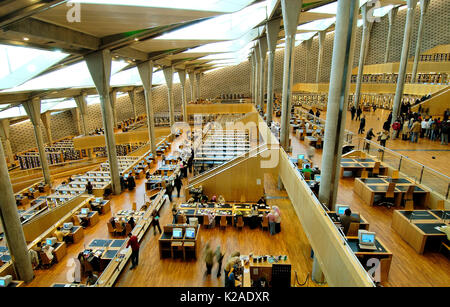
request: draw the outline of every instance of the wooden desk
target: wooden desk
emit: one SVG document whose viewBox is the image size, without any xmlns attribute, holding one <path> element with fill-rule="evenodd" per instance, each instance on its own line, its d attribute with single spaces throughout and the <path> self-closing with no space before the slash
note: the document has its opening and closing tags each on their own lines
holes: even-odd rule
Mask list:
<svg viewBox="0 0 450 307">
<path fill-rule="evenodd" d="M 86 215 L 88 216 L 79 214 L 76 215 L 81 218 L 83 217 L 87 217 L 89 221 L 89 226 L 93 226 L 98 223 L 99 219 L 99 216 L 97 211 L 91 211 Z"/>
<path fill-rule="evenodd" d="M 84 231 L 82 227 L 80 226 L 73 226 L 70 232 L 69 236 L 71 236 L 73 240 L 74 243 L 76 243 L 80 241 L 84 236 Z"/>
<path fill-rule="evenodd" d="M 375 167 L 375 162 L 380 162 L 370 158 L 341 158 L 341 170 L 340 175 L 342 179 L 344 175 L 344 171 L 351 171 L 354 177 L 360 177 L 363 170 L 373 171 L 374 165 Z M 380 163 L 380 175 L 386 175 L 388 169 Z"/>
<path fill-rule="evenodd" d="M 261 262 L 254 262 L 253 260 L 260 256 L 255 256 L 247 261 L 244 261 L 244 259 L 248 259 L 248 256 L 241 256 L 241 265 L 243 269 L 241 281 L 241 285 L 244 287 L 251 287 L 253 282 L 261 278 L 265 278 L 271 287 L 272 279 L 272 270 L 273 264 L 280 264 L 291 265 L 288 257 L 285 261 L 283 257 L 275 262 L 271 256 L 266 256 L 267 260 L 262 259 Z M 294 273 L 291 269 L 291 281 L 292 283 Z M 276 255 L 275 258 L 278 259 Z"/>
<path fill-rule="evenodd" d="M 429 210 L 415 210 L 413 211 L 397 210 L 393 213 L 392 227 L 418 254 L 423 254 L 426 249 L 434 249 L 438 247 L 440 243 L 447 238 L 445 234 L 435 229 L 434 227 L 448 225 L 449 223 L 447 219 L 445 222 L 438 216 L 436 212 Z M 448 212 L 450 218 L 450 211 L 445 211 Z"/>
<path fill-rule="evenodd" d="M 380 263 L 380 282 L 387 281 L 392 260 L 392 254 L 378 238 L 376 238 L 375 246 L 378 249 L 374 250 L 368 250 L 360 249 L 359 245 L 359 241 L 357 237 L 347 237 L 347 243 L 350 248 L 366 270 L 369 270 L 372 266 L 367 266 L 367 261 L 371 258 L 375 258 L 380 260 L 385 259 L 386 260 Z"/>
<path fill-rule="evenodd" d="M 359 220 L 360 225 L 359 229 L 367 230 L 368 232 L 369 228 L 369 224 L 365 218 L 361 215 L 360 214 L 356 213 L 352 213 L 353 218 L 354 217 L 358 217 L 358 215 L 359 215 L 360 221 Z M 340 227 L 341 224 L 338 218 L 338 214 L 334 211 L 329 211 L 327 213 L 333 222 L 336 226 L 336 227 Z"/>
<path fill-rule="evenodd" d="M 174 258 L 176 255 L 176 253 L 181 253 L 180 254 L 185 261 L 187 257 L 197 259 L 197 249 L 196 251 L 198 237 L 200 228 L 200 224 L 195 227 L 189 225 L 181 224 L 170 224 L 163 227 L 163 231 L 159 239 L 160 258 Z M 182 228 L 182 238 L 173 238 L 172 234 L 173 228 Z M 186 228 L 195 228 L 195 238 L 186 238 Z"/>
<path fill-rule="evenodd" d="M 64 258 L 67 253 L 67 247 L 65 242 L 57 242 L 55 245 L 57 246 L 53 246 L 54 250 L 52 252 L 57 261 L 59 262 Z"/>
</svg>

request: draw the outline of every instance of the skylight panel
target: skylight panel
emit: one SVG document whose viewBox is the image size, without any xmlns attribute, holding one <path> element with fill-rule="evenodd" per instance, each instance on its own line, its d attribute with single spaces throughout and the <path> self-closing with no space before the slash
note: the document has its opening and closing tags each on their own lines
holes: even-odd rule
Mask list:
<svg viewBox="0 0 450 307">
<path fill-rule="evenodd" d="M 325 30 L 329 27 L 335 22 L 336 18 L 334 17 L 330 18 L 329 18 L 317 20 L 303 24 L 297 27 L 297 30 L 302 30 L 321 31 Z"/>
<path fill-rule="evenodd" d="M 334 3 L 330 3 L 307 11 L 310 12 L 314 13 L 331 14 L 336 15 L 337 13 L 337 2 L 332 2 Z"/>
</svg>

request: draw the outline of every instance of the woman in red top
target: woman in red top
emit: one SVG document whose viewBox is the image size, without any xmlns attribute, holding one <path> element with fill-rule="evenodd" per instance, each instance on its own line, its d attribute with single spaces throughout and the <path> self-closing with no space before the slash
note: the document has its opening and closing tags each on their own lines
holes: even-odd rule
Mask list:
<svg viewBox="0 0 450 307">
<path fill-rule="evenodd" d="M 126 247 L 128 248 L 130 245 L 132 251 L 131 255 L 132 267 L 130 268 L 131 270 L 135 268 L 138 264 L 139 252 L 139 248 L 140 246 L 138 242 L 138 238 L 130 233 L 127 235 L 130 237 L 129 239 Z"/>
</svg>

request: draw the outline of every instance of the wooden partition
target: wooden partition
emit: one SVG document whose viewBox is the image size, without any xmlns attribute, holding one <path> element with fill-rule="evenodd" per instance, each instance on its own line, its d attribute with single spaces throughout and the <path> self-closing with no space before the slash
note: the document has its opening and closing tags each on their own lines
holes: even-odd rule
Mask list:
<svg viewBox="0 0 450 307">
<path fill-rule="evenodd" d="M 188 115 L 191 114 L 242 114 L 252 112 L 254 109 L 254 105 L 251 103 L 225 104 L 227 103 L 218 103 L 214 104 L 187 104 L 187 111 Z"/>
<path fill-rule="evenodd" d="M 52 209 L 35 218 L 29 222 L 23 225 L 23 229 L 26 241 L 27 242 L 32 242 L 39 236 L 47 230 L 53 226 L 69 212 L 75 208 L 88 198 L 91 196 L 82 194 L 77 196 L 73 199 L 69 201 L 62 205 Z"/>
</svg>

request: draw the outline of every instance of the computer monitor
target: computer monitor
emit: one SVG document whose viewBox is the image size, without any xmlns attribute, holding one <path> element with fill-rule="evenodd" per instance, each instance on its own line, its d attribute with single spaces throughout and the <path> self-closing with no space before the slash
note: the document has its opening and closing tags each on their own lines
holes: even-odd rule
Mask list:
<svg viewBox="0 0 450 307">
<path fill-rule="evenodd" d="M 46 240 L 46 244 L 50 246 L 52 246 L 57 242 L 57 238 L 55 237 L 50 237 L 52 238 L 47 238 Z"/>
<path fill-rule="evenodd" d="M 67 223 L 64 223 L 63 225 L 63 229 L 66 230 L 71 230 L 73 227 L 73 223 L 71 222 Z"/>
<path fill-rule="evenodd" d="M 195 228 L 187 228 L 186 231 L 185 238 L 190 239 L 194 239 L 195 237 Z"/>
<path fill-rule="evenodd" d="M 62 194 L 68 194 L 68 191 L 64 190 L 63 192 L 62 190 Z"/>
<path fill-rule="evenodd" d="M 304 160 L 305 156 L 304 154 L 299 154 L 298 156 L 298 160 Z"/>
<path fill-rule="evenodd" d="M 316 175 L 315 174 L 314 179 L 317 183 L 320 183 L 321 177 L 320 175 Z"/>
<path fill-rule="evenodd" d="M 358 232 L 358 237 L 360 246 L 361 245 L 374 246 L 375 244 L 376 233 L 374 232 L 369 232 L 365 230 L 361 230 L 361 228 Z"/>
<path fill-rule="evenodd" d="M 336 211 L 338 215 L 343 215 L 345 214 L 345 210 L 351 208 L 347 205 L 337 205 L 336 207 Z"/>
<path fill-rule="evenodd" d="M 86 182 L 87 181 L 86 178 L 81 178 L 81 181 Z"/>
<path fill-rule="evenodd" d="M 176 239 L 181 238 L 182 238 L 182 229 L 180 228 L 173 228 L 173 235 L 172 237 Z"/>
<path fill-rule="evenodd" d="M 81 214 L 86 215 L 89 213 L 89 209 L 87 208 L 82 208 L 81 210 Z"/>
<path fill-rule="evenodd" d="M 12 281 L 12 276 L 10 275 L 5 275 L 7 276 L 0 277 L 0 287 L 8 287 L 8 286 Z"/>
</svg>

